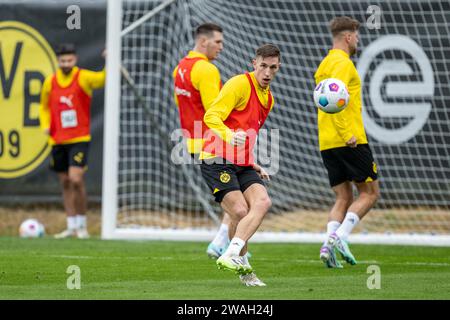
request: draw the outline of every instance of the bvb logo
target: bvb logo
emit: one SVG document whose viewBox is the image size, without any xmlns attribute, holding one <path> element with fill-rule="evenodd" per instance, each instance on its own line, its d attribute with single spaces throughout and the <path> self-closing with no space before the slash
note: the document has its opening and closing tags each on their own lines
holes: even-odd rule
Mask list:
<svg viewBox="0 0 450 320">
<path fill-rule="evenodd" d="M 220 181 L 223 183 L 227 183 L 229 182 L 231 178 L 229 174 L 225 172 L 221 173 L 220 177 Z"/>
<path fill-rule="evenodd" d="M 39 115 L 40 92 L 45 78 L 56 71 L 56 57 L 49 44 L 39 32 L 27 25 L 16 21 L 2 21 L 0 25 L 0 151 L 0 178 L 15 178 L 29 173 L 42 163 L 50 151 L 47 141 L 47 136 L 40 130 Z"/>
<path fill-rule="evenodd" d="M 373 172 L 376 173 L 377 173 L 377 166 L 375 162 L 373 162 Z"/>
<path fill-rule="evenodd" d="M 77 163 L 81 163 L 84 157 L 84 154 L 82 152 L 78 152 L 74 157 L 74 159 Z"/>
</svg>

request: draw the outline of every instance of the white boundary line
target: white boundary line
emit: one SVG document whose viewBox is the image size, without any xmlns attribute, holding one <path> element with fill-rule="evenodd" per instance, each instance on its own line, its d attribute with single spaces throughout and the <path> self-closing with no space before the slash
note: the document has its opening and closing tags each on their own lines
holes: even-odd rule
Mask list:
<svg viewBox="0 0 450 320">
<path fill-rule="evenodd" d="M 178 241 L 210 241 L 214 236 L 217 230 L 199 229 L 169 229 L 147 228 L 116 228 L 110 238 L 111 239 L 138 240 L 155 240 Z M 349 242 L 353 244 L 376 244 L 399 245 L 432 246 L 450 246 L 450 235 L 434 235 L 412 234 L 377 234 L 356 234 L 350 235 Z M 273 232 L 258 232 L 251 238 L 250 242 L 266 243 L 270 242 L 283 243 L 322 243 L 325 239 L 325 234 L 313 233 Z"/>
</svg>

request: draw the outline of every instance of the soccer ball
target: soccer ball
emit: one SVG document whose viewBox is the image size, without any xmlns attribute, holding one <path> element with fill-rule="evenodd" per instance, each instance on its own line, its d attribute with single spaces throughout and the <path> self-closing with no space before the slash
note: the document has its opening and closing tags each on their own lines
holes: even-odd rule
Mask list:
<svg viewBox="0 0 450 320">
<path fill-rule="evenodd" d="M 25 238 L 36 238 L 41 237 L 44 235 L 45 231 L 44 226 L 35 219 L 27 219 L 21 223 L 19 230 L 19 233 L 20 237 Z"/>
<path fill-rule="evenodd" d="M 349 100 L 349 94 L 347 89 L 345 85 L 341 80 L 333 78 L 329 78 L 320 82 L 316 87 L 314 91 L 314 102 L 317 107 L 321 110 L 327 113 L 331 114 L 340 112 L 346 108 L 348 104 Z"/>
</svg>

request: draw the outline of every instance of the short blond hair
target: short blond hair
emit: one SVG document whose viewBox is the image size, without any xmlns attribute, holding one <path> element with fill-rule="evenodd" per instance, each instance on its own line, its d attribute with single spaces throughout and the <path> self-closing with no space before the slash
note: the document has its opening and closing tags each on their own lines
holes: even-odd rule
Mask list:
<svg viewBox="0 0 450 320">
<path fill-rule="evenodd" d="M 358 30 L 360 25 L 359 21 L 356 20 L 347 16 L 339 16 L 341 17 L 336 17 L 330 21 L 330 29 L 333 37 L 335 37 L 341 33 L 341 32 L 346 31 L 354 32 Z"/>
</svg>

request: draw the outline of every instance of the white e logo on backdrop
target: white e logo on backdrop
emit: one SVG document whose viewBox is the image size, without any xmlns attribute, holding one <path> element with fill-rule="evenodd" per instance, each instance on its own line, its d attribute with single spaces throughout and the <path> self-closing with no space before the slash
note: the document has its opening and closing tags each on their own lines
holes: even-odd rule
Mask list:
<svg viewBox="0 0 450 320">
<path fill-rule="evenodd" d="M 408 124 L 398 129 L 391 129 L 383 127 L 376 123 L 368 114 L 364 106 L 362 110 L 363 117 L 366 129 L 368 133 L 379 141 L 388 144 L 399 144 L 412 138 L 420 131 L 427 120 L 432 107 L 431 103 L 415 102 L 402 102 L 404 103 L 382 101 L 381 90 L 385 78 L 390 75 L 403 76 L 412 75 L 414 72 L 407 62 L 399 60 L 383 60 L 376 68 L 370 78 L 369 91 L 369 97 L 373 108 L 378 115 L 383 118 L 412 118 Z M 408 81 L 387 83 L 385 92 L 386 96 L 398 98 L 431 97 L 434 93 L 434 84 L 433 69 L 427 56 L 421 47 L 414 41 L 408 37 L 403 35 L 389 35 L 381 37 L 369 45 L 362 53 L 358 63 L 357 69 L 363 83 L 370 66 L 378 54 L 387 51 L 397 50 L 406 52 L 414 59 L 419 66 L 423 81 Z"/>
</svg>

